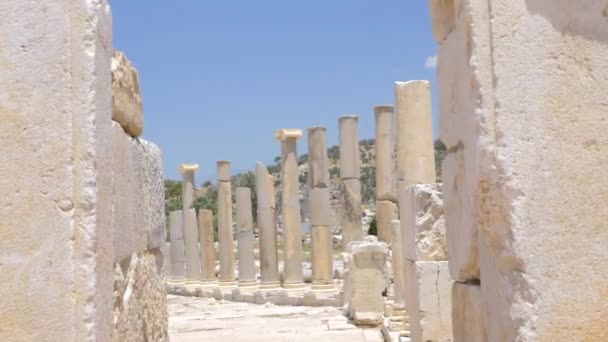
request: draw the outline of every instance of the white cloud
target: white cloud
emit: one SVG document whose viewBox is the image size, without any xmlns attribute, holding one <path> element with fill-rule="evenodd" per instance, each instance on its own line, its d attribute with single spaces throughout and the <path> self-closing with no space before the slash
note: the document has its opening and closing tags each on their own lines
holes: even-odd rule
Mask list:
<svg viewBox="0 0 608 342">
<path fill-rule="evenodd" d="M 437 56 L 435 55 L 431 56 L 428 56 L 426 59 L 425 64 L 425 68 L 430 69 L 435 69 L 437 64 Z"/>
</svg>

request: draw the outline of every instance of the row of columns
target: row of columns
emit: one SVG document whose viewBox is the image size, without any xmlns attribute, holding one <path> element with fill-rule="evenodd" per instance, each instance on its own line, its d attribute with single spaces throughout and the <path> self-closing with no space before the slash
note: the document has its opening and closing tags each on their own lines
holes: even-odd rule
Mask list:
<svg viewBox="0 0 608 342">
<path fill-rule="evenodd" d="M 397 191 L 413 184 L 435 182 L 435 171 L 431 121 L 429 84 L 425 81 L 395 83 L 395 106 L 375 106 L 376 210 L 378 236 L 379 240 L 399 245 L 401 232 L 397 218 Z M 197 227 L 196 214 L 193 208 L 194 192 L 194 172 L 198 169 L 198 165 L 183 165 L 179 167 L 183 175 L 183 211 L 171 213 L 172 279 L 178 281 L 185 277 L 188 283 L 215 284 L 215 250 L 213 244 L 213 214 L 208 210 L 201 210 Z M 231 181 L 230 162 L 220 160 L 217 164 L 218 188 L 218 235 L 220 268 L 219 286 L 258 287 L 256 276 L 251 191 L 247 188 L 237 188 L 236 193 L 236 234 L 238 243 L 239 281 L 235 282 L 234 261 Z M 330 221 L 330 200 L 326 129 L 322 127 L 308 128 L 309 173 L 308 180 L 312 246 L 312 289 L 318 291 L 334 290 Z M 303 277 L 300 196 L 297 145 L 303 131 L 296 129 L 280 129 L 275 132 L 275 137 L 280 143 L 280 169 L 281 205 L 284 234 L 284 268 L 282 285 L 285 289 L 298 290 L 306 288 Z M 344 244 L 363 239 L 362 223 L 358 116 L 347 115 L 339 118 L 340 175 L 343 196 L 342 227 Z M 256 167 L 256 185 L 261 277 L 259 286 L 263 289 L 273 289 L 281 286 L 278 258 L 274 179 L 263 165 L 258 163 Z M 403 287 L 395 286 L 395 308 L 399 311 L 405 308 Z M 398 262 L 393 262 L 396 283 L 401 283 L 402 269 Z M 393 252 L 399 260 L 400 250 L 393 248 Z M 200 238 L 200 253 L 197 245 Z"/>
</svg>

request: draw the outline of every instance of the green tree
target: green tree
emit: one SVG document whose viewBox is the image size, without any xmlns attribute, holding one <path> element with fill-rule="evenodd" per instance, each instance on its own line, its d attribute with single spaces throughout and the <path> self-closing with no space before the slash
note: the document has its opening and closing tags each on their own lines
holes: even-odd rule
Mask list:
<svg viewBox="0 0 608 342">
<path fill-rule="evenodd" d="M 368 235 L 372 235 L 377 236 L 377 223 L 376 216 L 374 216 L 370 222 L 370 223 L 368 231 Z"/>
</svg>

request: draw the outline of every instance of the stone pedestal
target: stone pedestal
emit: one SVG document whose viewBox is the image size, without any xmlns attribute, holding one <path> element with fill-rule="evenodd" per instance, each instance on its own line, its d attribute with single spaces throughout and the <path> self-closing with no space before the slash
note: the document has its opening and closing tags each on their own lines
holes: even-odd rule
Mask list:
<svg viewBox="0 0 608 342">
<path fill-rule="evenodd" d="M 385 290 L 387 285 L 384 271 L 388 256 L 388 249 L 385 243 L 356 242 L 352 242 L 347 246 L 347 250 L 343 255 L 345 262 L 344 297 L 346 302 L 348 315 L 352 318 L 357 325 L 372 326 L 377 326 L 383 324 L 385 304 L 382 294 Z"/>
<path fill-rule="evenodd" d="M 339 137 L 340 159 L 340 175 L 342 186 L 343 205 L 342 216 L 342 245 L 346 246 L 352 241 L 357 241 L 362 240 L 363 236 L 361 200 L 360 165 L 360 156 L 358 126 L 358 116 L 352 115 L 348 115 L 339 117 Z"/>
<path fill-rule="evenodd" d="M 238 255 L 238 287 L 256 287 L 257 283 L 255 263 L 254 245 L 255 239 L 253 229 L 253 222 L 251 196 L 251 191 L 249 188 L 241 187 L 236 189 L 236 205 L 237 231 Z"/>
<path fill-rule="evenodd" d="M 283 285 L 285 289 L 298 290 L 304 289 L 305 285 L 303 279 L 302 256 L 301 225 L 301 218 L 299 192 L 299 174 L 297 164 L 297 141 L 302 135 L 301 130 L 290 130 L 282 129 L 275 132 L 275 138 L 281 141 L 281 161 L 282 209 L 284 228 L 284 255 L 285 259 L 284 263 L 285 267 L 283 280 Z"/>
<path fill-rule="evenodd" d="M 172 283 L 182 283 L 186 281 L 185 272 L 185 248 L 183 232 L 183 212 L 181 210 L 171 212 L 169 216 L 170 238 L 170 248 L 171 258 L 170 273 L 168 276 L 168 281 Z"/>
<path fill-rule="evenodd" d="M 214 245 L 214 230 L 213 228 L 214 222 L 213 212 L 208 209 L 200 209 L 199 214 L 199 235 L 200 247 L 201 269 L 202 276 L 201 279 L 201 284 L 207 286 L 217 285 L 217 280 L 215 272 L 216 251 Z"/>
<path fill-rule="evenodd" d="M 257 163 L 256 168 L 257 217 L 257 221 L 259 233 L 260 274 L 260 289 L 275 289 L 280 287 L 280 277 L 278 269 L 277 240 L 277 234 L 275 220 L 275 209 L 274 180 L 267 170 L 261 163 Z"/>
<path fill-rule="evenodd" d="M 194 208 L 184 210 L 184 237 L 185 245 L 186 267 L 186 284 L 198 284 L 201 279 L 201 269 L 199 249 L 198 242 L 199 242 L 196 212 Z"/>
<path fill-rule="evenodd" d="M 232 205 L 232 193 L 230 177 L 230 162 L 226 161 L 217 161 L 218 181 L 218 232 L 219 254 L 220 269 L 219 278 L 219 285 L 222 287 L 233 287 L 237 285 L 234 273 L 234 243 Z"/>
<path fill-rule="evenodd" d="M 397 180 L 405 182 L 407 186 L 418 183 L 425 184 L 436 183 L 436 177 L 433 138 L 430 87 L 428 81 L 395 82 L 395 110 L 397 126 Z"/>
</svg>

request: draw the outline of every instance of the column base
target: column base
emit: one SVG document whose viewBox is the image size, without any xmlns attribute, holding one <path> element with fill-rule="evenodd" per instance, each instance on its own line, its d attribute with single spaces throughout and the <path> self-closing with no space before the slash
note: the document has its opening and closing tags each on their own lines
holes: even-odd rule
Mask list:
<svg viewBox="0 0 608 342">
<path fill-rule="evenodd" d="M 239 281 L 238 283 L 238 287 L 241 288 L 257 288 L 258 286 L 258 285 L 257 281 Z"/>
<path fill-rule="evenodd" d="M 308 289 L 308 288 L 306 284 L 302 282 L 303 283 L 284 283 L 282 287 L 283 287 L 284 290 L 289 291 L 304 291 Z"/>
<path fill-rule="evenodd" d="M 234 288 L 238 286 L 238 283 L 235 281 L 222 281 L 220 280 L 218 284 L 219 287 L 222 288 Z"/>
<path fill-rule="evenodd" d="M 204 281 L 200 281 L 199 285 L 202 287 L 207 287 L 205 288 L 214 287 L 218 286 L 218 281 L 216 280 L 202 280 Z"/>
<path fill-rule="evenodd" d="M 259 289 L 262 290 L 266 291 L 271 290 L 276 290 L 281 289 L 281 284 L 277 280 L 276 284 L 275 282 L 271 283 L 263 283 L 259 285 Z"/>
<path fill-rule="evenodd" d="M 336 288 L 334 284 L 333 283 L 327 284 L 314 284 L 314 282 L 311 286 L 311 291 L 316 292 L 335 292 L 336 290 Z"/>
</svg>

